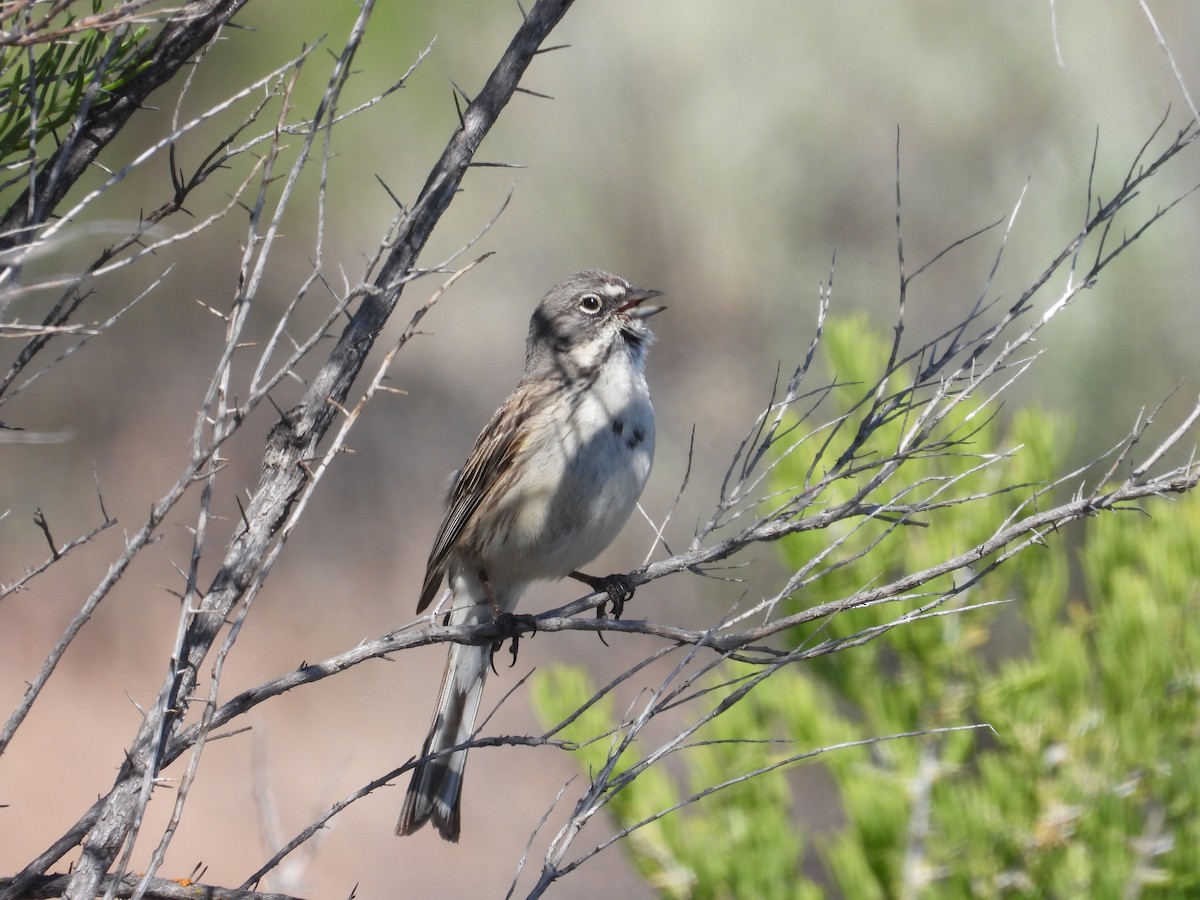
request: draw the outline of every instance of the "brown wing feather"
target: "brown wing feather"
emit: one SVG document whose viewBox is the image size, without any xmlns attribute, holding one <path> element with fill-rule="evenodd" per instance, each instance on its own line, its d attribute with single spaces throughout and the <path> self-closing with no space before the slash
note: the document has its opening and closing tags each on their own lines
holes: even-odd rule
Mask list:
<svg viewBox="0 0 1200 900">
<path fill-rule="evenodd" d="M 445 573 L 445 563 L 478 509 L 490 492 L 504 489 L 507 474 L 525 442 L 523 426 L 545 395 L 544 391 L 532 392 L 519 386 L 500 407 L 478 437 L 450 492 L 446 511 L 430 553 L 417 611 L 421 613 L 432 601 L 439 589 Z"/>
</svg>

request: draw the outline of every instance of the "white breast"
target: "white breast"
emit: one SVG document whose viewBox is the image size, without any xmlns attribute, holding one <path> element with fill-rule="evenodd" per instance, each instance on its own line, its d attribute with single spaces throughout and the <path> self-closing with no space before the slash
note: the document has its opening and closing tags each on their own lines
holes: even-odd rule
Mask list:
<svg viewBox="0 0 1200 900">
<path fill-rule="evenodd" d="M 631 516 L 651 470 L 655 440 L 653 411 L 639 354 L 617 352 L 601 367 L 591 388 L 571 397 L 568 413 L 546 418 L 544 425 L 554 434 L 526 460 L 529 476 L 522 479 L 522 487 L 508 498 L 509 525 L 499 543 L 489 548 L 487 570 L 500 579 L 510 564 L 518 567 L 526 578 L 560 578 L 586 565 L 608 546 Z"/>
</svg>

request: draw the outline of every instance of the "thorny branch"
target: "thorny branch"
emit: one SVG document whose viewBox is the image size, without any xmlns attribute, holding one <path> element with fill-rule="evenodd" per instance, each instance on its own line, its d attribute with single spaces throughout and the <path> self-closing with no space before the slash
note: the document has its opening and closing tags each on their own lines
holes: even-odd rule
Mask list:
<svg viewBox="0 0 1200 900">
<path fill-rule="evenodd" d="M 155 900 L 195 900 L 198 896 L 208 900 L 299 900 L 292 896 L 271 892 L 261 892 L 244 889 L 231 889 L 201 885 L 190 879 L 173 879 L 153 878 L 140 895 Z M 49 875 L 36 878 L 22 896 L 31 900 L 60 898 L 69 882 L 70 875 Z M 117 879 L 110 876 L 104 879 L 101 887 L 115 898 L 132 898 L 139 892 L 139 880 L 133 876 Z M 9 886 L 11 879 L 0 879 L 0 890 Z"/>
<path fill-rule="evenodd" d="M 935 566 L 834 602 L 817 606 L 754 627 L 735 629 L 727 622 L 710 629 L 689 629 L 649 620 L 597 618 L 588 614 L 604 604 L 607 596 L 602 591 L 534 616 L 539 634 L 567 631 L 589 631 L 647 635 L 660 638 L 675 646 L 703 647 L 733 660 L 768 665 L 784 660 L 794 662 L 845 649 L 846 640 L 826 641 L 799 651 L 782 651 L 764 641 L 772 636 L 850 609 L 911 599 L 915 590 L 946 575 L 966 571 L 976 574 L 958 583 L 953 593 L 960 593 L 981 578 L 980 562 L 1014 547 L 1018 550 L 1044 541 L 1044 534 L 1059 526 L 1105 511 L 1115 510 L 1144 499 L 1192 490 L 1200 480 L 1200 465 L 1192 464 L 1141 484 L 1090 494 L 1029 516 L 994 533 L 990 538 Z M 299 687 L 317 682 L 365 662 L 419 646 L 448 642 L 488 644 L 508 633 L 495 625 L 435 625 L 415 623 L 402 630 L 359 644 L 354 648 L 321 661 L 308 664 L 236 695 L 213 711 L 210 728 L 223 727 L 265 701 Z M 690 569 L 689 554 L 681 554 L 631 574 L 635 584 L 641 585 Z M 200 726 L 191 726 L 176 737 L 164 752 L 164 764 L 169 764 L 200 737 Z M 735 542 L 740 549 L 773 537 L 744 537 Z M 892 625 L 899 625 L 916 617 L 904 612 Z M 937 605 L 949 599 L 950 593 L 936 592 Z M 718 552 L 734 552 L 729 544 L 723 544 Z"/>
<path fill-rule="evenodd" d="M 340 297 L 323 325 L 293 350 L 275 373 L 266 373 L 288 315 L 263 354 L 249 400 L 233 401 L 230 363 L 262 282 L 264 268 L 294 185 L 320 139 L 323 199 L 332 124 L 338 121 L 337 102 L 374 4 L 366 2 L 330 78 L 329 86 L 308 126 L 299 130 L 282 116 L 269 136 L 250 217 L 238 294 L 226 319 L 226 341 L 208 394 L 201 405 L 187 470 L 128 542 L 125 552 L 82 610 L 89 614 L 110 590 L 134 556 L 152 540 L 164 518 L 194 481 L 205 483 L 172 670 L 134 740 L 112 790 L 51 847 L 28 865 L 0 896 L 15 897 L 85 835 L 84 854 L 70 878 L 65 897 L 95 897 L 114 862 L 124 871 L 141 819 L 174 733 L 185 719 L 202 664 L 228 623 L 213 675 L 214 691 L 223 661 L 290 530 L 288 520 L 300 511 L 316 480 L 309 462 L 322 456 L 318 450 L 407 282 L 424 273 L 415 263 L 437 221 L 451 201 L 479 145 L 515 91 L 522 74 L 571 3 L 542 0 L 527 14 L 486 85 L 462 112 L 462 120 L 411 209 L 401 212 L 368 269 L 369 277 Z M 301 400 L 272 430 L 264 459 L 262 479 L 242 511 L 244 528 L 232 540 L 220 570 L 207 590 L 197 586 L 196 563 L 203 545 L 213 480 L 220 468 L 219 449 L 250 412 L 355 302 L 348 325 Z M 303 147 L 283 180 L 282 198 L 268 197 L 265 186 L 276 178 L 277 149 L 283 134 L 303 134 Z M 135 895 L 150 890 L 155 870 L 172 835 L 186 790 L 179 791 L 174 814 Z M 198 750 L 212 726 L 211 702 L 201 720 L 186 781 L 194 774 Z M 312 276 L 298 292 L 289 313 L 320 277 L 320 239 Z M 28 233 L 31 221 L 9 223 L 9 234 Z M 59 197 L 51 192 L 31 206 L 52 208 Z M 177 182 L 177 192 L 203 181 L 199 177 Z M 289 81 L 280 81 L 286 114 Z M 219 158 L 214 154 L 199 171 L 208 172 Z M 222 6 L 232 14 L 241 3 Z M 23 715 L 9 722 L 14 731 Z M 114 896 L 117 880 L 106 891 Z"/>
<path fill-rule="evenodd" d="M 411 208 L 399 210 L 359 282 L 335 291 L 323 272 L 325 190 L 334 126 L 398 89 L 425 54 L 383 94 L 343 112 L 338 103 L 374 3 L 366 1 L 312 116 L 292 117 L 293 87 L 308 50 L 208 111 L 173 129 L 130 166 L 167 151 L 174 192 L 78 275 L 59 283 L 18 286 L 21 263 L 87 209 L 93 193 L 57 222 L 50 217 L 68 188 L 152 90 L 202 50 L 245 1 L 184 3 L 146 53 L 157 75 L 132 82 L 108 104 L 86 107 L 54 157 L 32 173 L 25 197 L 8 212 L 0 238 L 7 289 L 64 290 L 41 326 L 4 325 L 29 341 L 0 383 L 0 403 L 32 384 L 40 372 L 14 383 L 52 339 L 91 332 L 69 322 L 87 297 L 86 282 L 195 233 L 239 204 L 250 213 L 236 292 L 221 317 L 226 331 L 209 387 L 199 405 L 184 471 L 127 541 L 0 734 L 0 753 L 21 725 L 66 647 L 194 483 L 201 488 L 169 674 L 136 734 L 112 789 L 16 877 L 0 884 L 0 896 L 183 896 L 155 873 L 175 832 L 206 743 L 264 701 L 400 650 L 441 642 L 491 643 L 502 635 L 496 626 L 442 626 L 429 618 L 277 677 L 218 703 L 221 670 L 275 561 L 351 428 L 426 311 L 471 264 L 457 270 L 411 319 L 354 404 L 347 401 L 407 282 L 450 265 L 474 240 L 443 263 L 418 268 L 419 255 L 486 136 L 533 58 L 571 3 L 542 0 L 528 14 L 483 89 L 473 100 L 455 86 L 460 123 Z M 1036 358 L 1031 345 L 1043 327 L 1100 278 L 1106 267 L 1181 199 L 1144 217 L 1108 247 L 1118 219 L 1145 184 L 1200 135 L 1188 128 L 1146 165 L 1154 132 L 1110 201 L 1094 200 L 1091 182 L 1084 225 L 1007 309 L 991 298 L 991 285 L 1021 205 L 1012 209 L 982 289 L 961 321 L 912 350 L 904 344 L 907 287 L 948 252 L 995 227 L 969 234 L 914 270 L 905 260 L 897 176 L 898 311 L 890 354 L 876 382 L 861 386 L 848 412 L 820 419 L 832 396 L 853 386 L 810 382 L 832 298 L 833 272 L 818 298 L 814 339 L 785 382 L 776 384 L 732 458 L 709 518 L 696 528 L 686 548 L 629 573 L 634 586 L 686 572 L 707 576 L 757 545 L 843 523 L 884 525 L 884 536 L 910 526 L 928 527 L 938 511 L 993 495 L 964 492 L 962 477 L 932 478 L 898 487 L 897 473 L 912 460 L 968 451 L 977 421 L 956 422 L 952 415 L 970 401 L 980 419 L 994 414 L 999 396 Z M 1196 460 L 1158 471 L 1163 459 L 1183 448 L 1200 416 L 1200 402 L 1169 435 L 1138 459 L 1151 419 L 1136 425 L 1125 442 L 1086 467 L 1043 486 L 1011 485 L 996 490 L 1029 492 L 987 538 L 934 565 L 805 609 L 778 615 L 792 595 L 869 552 L 882 538 L 840 557 L 848 537 L 831 538 L 826 550 L 788 574 L 775 591 L 706 628 L 586 615 L 604 606 L 604 594 L 591 595 L 535 617 L 539 633 L 579 630 L 657 637 L 657 648 L 601 690 L 592 703 L 652 663 L 676 653 L 680 661 L 607 738 L 613 742 L 607 767 L 595 773 L 548 847 L 533 896 L 610 845 L 608 839 L 570 857 L 586 823 L 640 773 L 693 744 L 700 729 L 775 673 L 797 662 L 858 646 L 908 622 L 976 609 L 948 604 L 997 568 L 1068 522 L 1196 488 L 1200 473 Z M 349 321 L 298 404 L 280 415 L 266 445 L 261 475 L 210 585 L 200 583 L 223 445 L 345 315 Z M 313 263 L 258 356 L 246 389 L 235 389 L 232 367 L 265 278 L 265 269 L 302 169 L 316 158 L 320 171 Z M 711 709 L 619 775 L 616 762 L 652 719 L 712 689 L 701 680 L 728 659 L 758 667 Z M 224 210 L 177 235 L 160 230 L 212 173 L 252 150 L 260 153 Z M 171 816 L 143 876 L 125 876 L 146 807 L 163 768 L 187 756 Z M 254 93 L 253 109 L 187 175 L 175 165 L 174 146 L 184 134 Z M 413 759 L 335 803 L 234 891 L 205 888 L 213 896 L 271 898 L 247 890 L 345 808 L 411 769 Z M 819 629 L 797 648 L 783 649 L 776 637 L 852 610 L 885 604 L 896 611 L 889 622 L 848 636 L 821 640 Z M 0 592 L 1 600 L 113 523 L 101 503 L 101 525 L 59 547 L 44 526 L 52 557 Z M 801 448 L 814 449 L 805 479 L 783 494 L 771 485 L 782 460 Z M 298 340 L 289 336 L 297 309 L 323 289 L 334 299 L 319 324 Z M 463 746 L 574 746 L 557 737 L 573 716 L 541 736 L 476 737 Z M 85 855 L 70 876 L 47 876 L 49 868 L 81 842 Z M 1019 448 L 997 452 L 975 451 L 976 471 L 999 464 Z M 1066 283 L 1032 322 L 1029 313 L 1057 276 Z M 679 806 L 768 770 L 763 768 L 697 792 Z M 876 440 L 886 425 L 903 423 L 901 440 L 885 447 Z M 1087 477 L 1092 483 L 1059 502 L 1052 489 Z M 285 135 L 303 143 L 290 167 L 281 152 Z M 275 104 L 279 115 L 261 134 L 246 134 Z M 208 696 L 197 696 L 197 679 L 212 657 Z M 836 748 L 790 753 L 780 766 Z M 617 840 L 672 809 L 621 831 Z M 91 331 L 103 334 L 121 313 Z M 668 512 L 655 537 L 662 545 Z"/>
<path fill-rule="evenodd" d="M 163 8 L 145 11 L 162 0 L 124 0 L 96 13 L 60 22 L 57 18 L 80 0 L 56 0 L 48 5 L 41 0 L 6 0 L 0 4 L 0 21 L 9 24 L 28 14 L 38 2 L 45 8 L 40 11 L 40 18 L 29 20 L 23 27 L 0 29 L 0 46 L 24 47 L 29 45 L 54 42 L 75 36 L 100 31 L 111 31 L 128 25 L 154 22 L 185 13 L 182 8 Z"/>
<path fill-rule="evenodd" d="M 113 92 L 101 103 L 81 105 L 79 115 L 56 152 L 36 171 L 31 172 L 29 187 L 0 220 L 0 251 L 10 251 L 27 243 L 36 229 L 41 226 L 56 209 L 68 191 L 153 92 L 172 78 L 245 4 L 248 0 L 194 0 L 181 6 L 180 12 L 169 20 L 155 39 L 144 50 L 135 75 L 118 91 Z M 7 284 L 6 278 L 0 278 L 0 285 Z"/>
<path fill-rule="evenodd" d="M 171 166 L 176 181 L 172 197 L 140 218 L 133 229 L 99 254 L 91 263 L 64 278 L 42 280 L 23 285 L 10 285 L 0 297 L 0 307 L 25 293 L 65 289 L 0 381 L 0 405 L 12 399 L 68 356 L 82 348 L 90 338 L 111 328 L 135 304 L 130 304 L 92 331 L 13 389 L 13 383 L 79 309 L 91 293 L 82 287 L 88 282 L 122 269 L 167 247 L 195 237 L 233 210 L 258 173 L 260 163 L 255 163 L 223 208 L 175 234 L 161 234 L 162 222 L 184 209 L 188 198 L 214 173 L 259 143 L 269 139 L 278 141 L 278 132 L 269 132 L 239 147 L 230 146 L 245 130 L 258 121 L 270 102 L 280 96 L 283 86 L 311 52 L 311 48 L 182 125 L 176 124 L 170 134 L 150 147 L 75 204 L 64 217 L 43 229 L 39 236 L 13 251 L 12 258 L 26 261 L 60 238 L 60 232 L 89 208 L 93 203 L 134 171 L 167 150 L 173 159 L 176 142 L 212 118 L 261 91 L 264 95 L 239 125 L 212 150 L 188 178 Z M 70 233 L 77 238 L 80 228 Z"/>
</svg>

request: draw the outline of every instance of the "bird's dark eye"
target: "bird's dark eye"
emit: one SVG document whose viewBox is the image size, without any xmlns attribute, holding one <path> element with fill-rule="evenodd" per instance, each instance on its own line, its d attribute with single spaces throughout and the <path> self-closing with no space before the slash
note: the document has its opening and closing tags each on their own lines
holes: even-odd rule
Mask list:
<svg viewBox="0 0 1200 900">
<path fill-rule="evenodd" d="M 603 305 L 601 300 L 598 295 L 591 293 L 583 295 L 579 301 L 579 309 L 590 315 L 594 315 L 600 311 Z"/>
</svg>

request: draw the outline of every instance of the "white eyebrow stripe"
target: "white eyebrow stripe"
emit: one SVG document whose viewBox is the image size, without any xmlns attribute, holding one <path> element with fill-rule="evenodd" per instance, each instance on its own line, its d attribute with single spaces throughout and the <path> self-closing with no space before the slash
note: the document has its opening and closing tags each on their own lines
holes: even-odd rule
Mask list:
<svg viewBox="0 0 1200 900">
<path fill-rule="evenodd" d="M 611 283 L 606 283 L 601 287 L 601 291 L 609 297 L 615 299 L 622 296 L 625 292 L 623 286 Z"/>
</svg>

